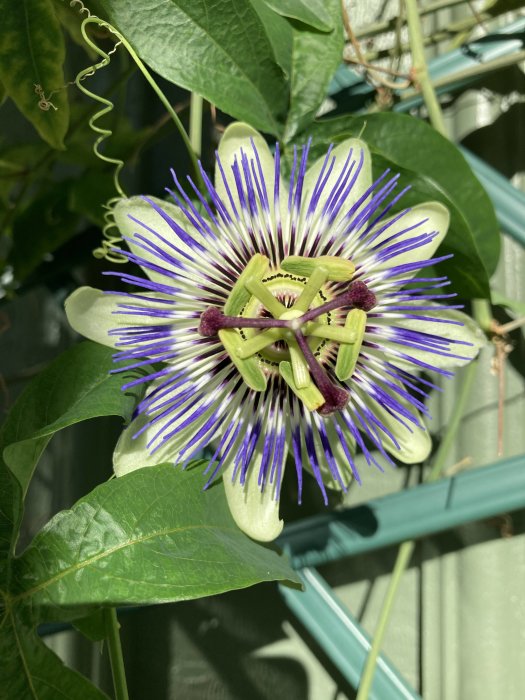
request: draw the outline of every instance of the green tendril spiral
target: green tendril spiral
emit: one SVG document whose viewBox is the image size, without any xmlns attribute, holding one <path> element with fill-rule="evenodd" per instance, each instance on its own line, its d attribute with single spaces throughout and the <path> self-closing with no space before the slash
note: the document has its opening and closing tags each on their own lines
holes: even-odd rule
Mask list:
<svg viewBox="0 0 525 700">
<path fill-rule="evenodd" d="M 96 258 L 105 258 L 113 262 L 127 262 L 126 258 L 113 250 L 114 246 L 122 240 L 114 221 L 112 210 L 115 203 L 126 196 L 120 184 L 119 177 L 124 164 L 123 160 L 108 156 L 99 150 L 101 143 L 113 134 L 112 130 L 99 126 L 98 121 L 113 110 L 114 105 L 110 100 L 100 96 L 87 89 L 83 84 L 84 79 L 93 75 L 96 71 L 109 65 L 111 55 L 120 45 L 124 46 L 170 115 L 185 144 L 191 159 L 197 183 L 200 189 L 204 191 L 204 185 L 200 171 L 198 161 L 188 136 L 177 114 L 146 67 L 127 40 L 109 23 L 93 15 L 88 15 L 83 21 L 81 27 L 81 33 L 87 45 L 91 48 L 101 57 L 100 61 L 79 72 L 75 79 L 75 83 L 81 92 L 104 106 L 92 116 L 88 122 L 90 127 L 98 136 L 93 146 L 94 153 L 101 160 L 115 166 L 114 175 L 114 184 L 119 197 L 111 199 L 106 203 L 105 224 L 102 231 L 104 237 L 99 248 L 93 251 Z M 86 28 L 90 23 L 106 29 L 115 36 L 118 41 L 112 50 L 107 53 L 94 43 L 87 33 Z"/>
<path fill-rule="evenodd" d="M 98 136 L 93 146 L 93 151 L 100 160 L 115 166 L 113 177 L 114 185 L 119 197 L 127 197 L 120 183 L 119 177 L 124 164 L 123 160 L 106 155 L 99 149 L 102 142 L 111 137 L 113 133 L 111 129 L 102 127 L 96 122 L 114 109 L 114 105 L 110 100 L 98 95 L 85 87 L 82 81 L 91 76 L 98 70 L 110 64 L 111 55 L 122 42 L 117 32 L 111 27 L 95 16 L 88 16 L 82 21 L 81 32 L 86 44 L 96 52 L 102 59 L 98 62 L 80 71 L 75 78 L 75 83 L 80 91 L 88 97 L 101 104 L 102 108 L 95 113 L 89 120 L 89 126 Z M 112 216 L 112 207 L 119 198 L 113 198 L 104 205 L 107 210 L 104 215 L 105 223 L 102 230 L 103 238 L 100 246 L 93 251 L 93 255 L 97 258 L 105 258 L 113 262 L 126 262 L 125 256 L 114 252 L 113 247 L 122 240 Z M 119 40 L 111 52 L 107 53 L 94 43 L 87 33 L 86 26 L 92 23 L 103 26 L 113 33 Z"/>
</svg>

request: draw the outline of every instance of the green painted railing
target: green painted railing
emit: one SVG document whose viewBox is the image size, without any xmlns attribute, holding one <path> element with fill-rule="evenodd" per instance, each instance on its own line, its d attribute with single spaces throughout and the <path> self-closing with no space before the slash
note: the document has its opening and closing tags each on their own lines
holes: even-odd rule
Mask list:
<svg viewBox="0 0 525 700">
<path fill-rule="evenodd" d="M 359 624 L 333 592 L 331 588 L 315 569 L 307 567 L 299 571 L 305 589 L 301 591 L 281 586 L 281 594 L 290 609 L 306 628 L 352 686 L 357 687 L 370 646 L 370 640 Z M 392 700 L 405 699 L 416 700 L 421 698 L 388 660 L 382 654 L 378 660 L 370 700 Z"/>
<path fill-rule="evenodd" d="M 364 505 L 311 518 L 289 525 L 278 542 L 286 550 L 301 573 L 304 592 L 280 585 L 281 594 L 291 610 L 305 626 L 341 673 L 353 687 L 357 687 L 370 645 L 368 636 L 313 566 L 446 530 L 465 523 L 525 508 L 525 454 L 429 484 L 424 484 L 368 502 Z M 388 660 L 382 655 L 377 664 L 370 700 L 395 700 L 420 698 Z"/>
<path fill-rule="evenodd" d="M 313 517 L 288 525 L 278 542 L 291 555 L 294 567 L 316 566 L 335 560 L 436 533 L 472 521 L 488 518 L 525 507 L 525 455 L 498 462 L 488 466 L 470 470 L 432 483 L 424 484 L 380 498 L 368 501 L 364 505 Z"/>
</svg>

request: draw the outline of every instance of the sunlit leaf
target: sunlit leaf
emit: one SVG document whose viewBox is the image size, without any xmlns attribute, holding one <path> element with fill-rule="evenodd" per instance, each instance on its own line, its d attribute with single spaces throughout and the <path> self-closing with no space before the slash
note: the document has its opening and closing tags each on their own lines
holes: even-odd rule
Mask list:
<svg viewBox="0 0 525 700">
<path fill-rule="evenodd" d="M 101 485 L 77 503 L 71 510 L 60 513 L 48 523 L 15 565 L 16 600 L 32 599 L 32 605 L 47 607 L 94 604 L 153 603 L 183 600 L 210 595 L 271 580 L 298 580 L 286 559 L 248 538 L 235 524 L 229 511 L 222 485 L 218 484 L 203 492 L 205 478 L 201 464 L 182 472 L 169 464 L 141 469 Z"/>
<path fill-rule="evenodd" d="M 98 5 L 108 18 L 127 38 L 144 61 L 163 77 L 202 96 L 230 115 L 248 122 L 258 129 L 279 136 L 283 129 L 288 91 L 282 70 L 276 62 L 273 48 L 260 17 L 250 3 L 243 0 L 154 0 L 148 3 L 131 3 L 126 0 L 99 0 Z"/>
<path fill-rule="evenodd" d="M 288 113 L 284 140 L 289 141 L 308 124 L 312 121 L 326 96 L 329 83 L 333 77 L 341 60 L 343 45 L 343 33 L 341 15 L 341 6 L 339 0 L 330 0 L 324 4 L 325 12 L 331 16 L 333 29 L 326 33 L 297 22 L 292 22 L 292 60 L 290 78 L 290 105 Z"/>
</svg>

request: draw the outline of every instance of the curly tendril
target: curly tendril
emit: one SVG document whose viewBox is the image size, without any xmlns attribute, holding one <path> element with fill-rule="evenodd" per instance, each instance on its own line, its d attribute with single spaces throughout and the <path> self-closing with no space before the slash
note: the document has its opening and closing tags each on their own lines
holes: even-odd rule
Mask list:
<svg viewBox="0 0 525 700">
<path fill-rule="evenodd" d="M 109 65 L 112 55 L 120 45 L 123 45 L 159 98 L 171 117 L 184 142 L 190 156 L 197 178 L 197 182 L 201 191 L 205 190 L 204 184 L 197 159 L 188 136 L 178 116 L 149 71 L 126 39 L 115 27 L 91 13 L 80 0 L 71 0 L 70 7 L 78 6 L 79 13 L 88 15 L 82 20 L 81 31 L 84 40 L 88 46 L 94 50 L 101 60 L 79 72 L 74 82 L 82 93 L 101 104 L 102 108 L 93 115 L 88 122 L 90 127 L 98 136 L 93 146 L 93 151 L 100 160 L 115 166 L 114 175 L 114 184 L 119 197 L 110 199 L 106 204 L 105 222 L 101 246 L 92 252 L 96 258 L 105 258 L 113 262 L 126 262 L 125 258 L 111 249 L 122 239 L 115 224 L 112 212 L 114 204 L 126 195 L 120 183 L 119 175 L 125 163 L 120 159 L 111 157 L 101 152 L 100 145 L 114 133 L 110 129 L 101 127 L 98 122 L 103 117 L 114 109 L 114 105 L 110 100 L 87 89 L 82 83 L 88 77 L 94 75 L 96 71 Z M 118 41 L 110 52 L 105 52 L 88 36 L 86 28 L 91 23 L 108 30 Z"/>
</svg>

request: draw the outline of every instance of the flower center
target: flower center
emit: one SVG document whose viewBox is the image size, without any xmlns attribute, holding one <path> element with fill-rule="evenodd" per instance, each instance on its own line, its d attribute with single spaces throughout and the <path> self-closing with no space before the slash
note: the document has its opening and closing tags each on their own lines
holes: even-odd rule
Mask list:
<svg viewBox="0 0 525 700">
<path fill-rule="evenodd" d="M 222 311 L 215 307 L 210 307 L 201 315 L 199 331 L 202 336 L 218 336 L 244 380 L 253 390 L 262 391 L 266 388 L 266 376 L 273 367 L 310 410 L 316 410 L 325 415 L 344 408 L 349 399 L 348 391 L 333 383 L 318 358 L 327 342 L 338 344 L 335 374 L 340 381 L 346 381 L 353 373 L 363 338 L 367 313 L 376 303 L 376 297 L 363 282 L 350 283 L 355 269 L 351 261 L 329 256 L 310 258 L 292 255 L 284 259 L 280 269 L 268 275 L 269 261 L 264 255 L 254 255 L 234 286 Z M 322 288 L 328 282 L 348 283 L 348 287 L 339 294 L 328 299 Z M 331 312 L 345 307 L 349 309 L 343 326 L 334 322 Z"/>
</svg>

